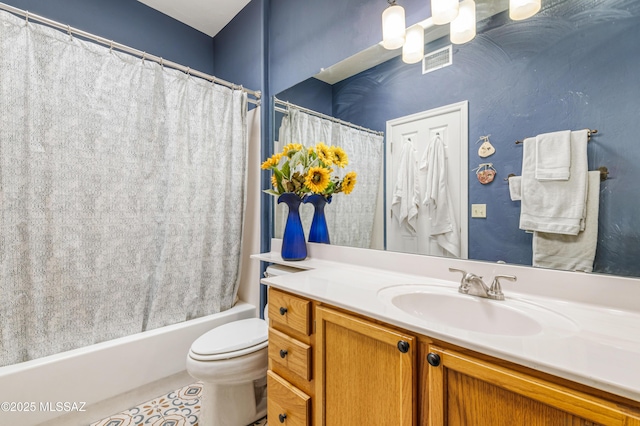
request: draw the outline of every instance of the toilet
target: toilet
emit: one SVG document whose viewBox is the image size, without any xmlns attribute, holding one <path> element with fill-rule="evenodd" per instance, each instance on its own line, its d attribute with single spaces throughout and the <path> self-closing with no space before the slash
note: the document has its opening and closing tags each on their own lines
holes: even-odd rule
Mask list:
<svg viewBox="0 0 640 426">
<path fill-rule="evenodd" d="M 235 321 L 222 325 L 202 335 L 192 345 L 187 357 L 186 370 L 194 378 L 203 382 L 203 390 L 199 420 L 199 426 L 244 426 L 252 423 L 266 415 L 266 375 L 268 360 L 268 329 L 266 321 L 256 318 Z"/>
</svg>

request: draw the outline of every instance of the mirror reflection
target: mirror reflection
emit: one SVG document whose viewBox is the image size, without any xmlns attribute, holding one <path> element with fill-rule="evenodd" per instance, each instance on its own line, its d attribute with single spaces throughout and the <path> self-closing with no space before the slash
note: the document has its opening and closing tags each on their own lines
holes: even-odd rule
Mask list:
<svg viewBox="0 0 640 426">
<path fill-rule="evenodd" d="M 385 160 L 357 158 L 385 169 L 379 191 L 383 218 L 372 231 L 370 247 L 405 250 L 389 243 L 398 235 L 391 213 L 391 197 L 397 176 L 390 173 L 393 168 L 389 150 L 403 146 L 403 136 L 391 133 L 389 124 L 407 117 L 468 101 L 465 153 L 448 155 L 447 164 L 459 164 L 463 171 L 461 181 L 467 185 L 467 198 L 461 202 L 462 214 L 457 225 L 461 231 L 467 221 L 468 236 L 461 236 L 461 245 L 466 242 L 469 259 L 532 265 L 534 236 L 520 228 L 522 201 L 512 201 L 507 175 L 522 175 L 524 146 L 515 142 L 547 133 L 561 131 L 598 130 L 586 145 L 586 168 L 591 171 L 607 166 L 608 179 L 599 183 L 596 246 L 593 272 L 640 277 L 640 225 L 637 213 L 640 209 L 636 186 L 640 178 L 640 147 L 637 143 L 640 82 L 636 71 L 640 65 L 640 3 L 630 0 L 607 0 L 596 3 L 581 0 L 544 2 L 542 11 L 525 21 L 512 21 L 506 11 L 477 22 L 477 37 L 465 44 L 451 46 L 451 65 L 423 73 L 423 63 L 407 65 L 398 56 L 364 70 L 346 60 L 334 67 L 344 71 L 337 78 L 324 72 L 275 96 L 279 99 L 385 134 L 384 149 Z M 448 32 L 438 29 L 438 38 L 425 44 L 425 55 L 450 46 Z M 494 181 L 482 183 L 477 173 L 487 162 L 495 172 Z M 479 156 L 487 135 L 495 152 L 486 157 Z M 330 220 L 343 223 L 358 222 L 352 212 Z M 280 129 L 283 113 L 276 113 L 274 129 Z M 486 217 L 471 217 L 477 207 L 483 210 Z M 415 253 L 453 255 L 449 253 L 429 253 L 417 248 Z M 358 172 L 359 184 L 365 172 Z M 332 235 L 332 243 L 337 244 L 337 236 Z M 419 161 L 424 152 L 416 152 Z M 478 11 L 484 4 L 478 0 Z"/>
</svg>

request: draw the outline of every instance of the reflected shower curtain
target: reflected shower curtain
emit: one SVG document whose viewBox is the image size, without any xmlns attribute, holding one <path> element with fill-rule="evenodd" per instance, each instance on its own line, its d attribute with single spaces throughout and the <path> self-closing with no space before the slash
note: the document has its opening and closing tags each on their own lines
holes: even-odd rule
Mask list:
<svg viewBox="0 0 640 426">
<path fill-rule="evenodd" d="M 0 17 L 0 365 L 8 365 L 222 311 L 233 306 L 238 282 L 246 172 L 246 95 L 143 60 L 76 39 L 64 33 L 1 12 Z"/>
<path fill-rule="evenodd" d="M 341 178 L 349 171 L 355 171 L 357 175 L 357 183 L 351 195 L 336 194 L 325 208 L 327 223 L 332 244 L 355 247 L 366 248 L 371 247 L 374 220 L 381 182 L 383 156 L 383 137 L 372 133 L 358 130 L 352 127 L 305 113 L 290 106 L 288 114 L 283 117 L 279 133 L 279 146 L 289 143 L 300 143 L 305 146 L 314 146 L 319 142 L 342 147 L 348 155 L 349 164 L 345 169 L 334 168 L 335 174 Z M 313 214 L 313 206 L 307 205 L 300 210 L 305 232 L 308 234 Z M 285 214 L 278 214 L 277 217 L 286 218 Z M 283 226 L 284 220 L 275 226 Z"/>
</svg>

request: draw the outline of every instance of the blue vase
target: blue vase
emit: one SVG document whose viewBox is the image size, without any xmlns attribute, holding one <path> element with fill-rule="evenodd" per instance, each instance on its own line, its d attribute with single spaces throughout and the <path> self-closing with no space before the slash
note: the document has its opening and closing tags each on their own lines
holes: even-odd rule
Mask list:
<svg viewBox="0 0 640 426">
<path fill-rule="evenodd" d="M 302 224 L 299 213 L 299 207 L 302 200 L 299 196 L 294 193 L 288 192 L 280 195 L 278 199 L 278 203 L 286 203 L 289 209 L 283 237 L 281 252 L 283 260 L 294 261 L 307 259 L 307 248 Z"/>
<path fill-rule="evenodd" d="M 316 194 L 312 194 L 305 197 L 303 201 L 305 203 L 311 203 L 314 207 L 314 213 L 308 239 L 310 242 L 330 244 L 330 239 L 324 211 L 324 208 L 326 204 L 331 202 L 331 195 L 327 198 L 321 195 Z"/>
</svg>

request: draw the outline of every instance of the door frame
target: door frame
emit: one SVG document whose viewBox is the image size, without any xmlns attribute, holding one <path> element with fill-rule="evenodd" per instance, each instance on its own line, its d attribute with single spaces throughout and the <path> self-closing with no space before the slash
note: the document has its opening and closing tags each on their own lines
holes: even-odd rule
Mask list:
<svg viewBox="0 0 640 426">
<path fill-rule="evenodd" d="M 468 202 L 469 198 L 468 193 L 468 154 L 469 148 L 468 125 L 468 101 L 459 102 L 386 121 L 386 131 L 385 135 L 389 138 L 393 135 L 393 127 L 403 125 L 412 122 L 454 112 L 460 112 L 460 150 L 461 154 L 460 163 L 460 185 L 461 192 L 460 209 L 459 213 L 460 217 L 461 259 L 468 259 Z M 391 159 L 391 152 L 393 141 L 387 140 L 385 146 L 385 190 L 386 194 L 385 219 L 385 247 L 387 239 L 388 225 L 391 221 L 391 205 L 393 192 L 389 187 L 389 183 L 394 182 L 394 178 L 391 174 L 391 168 L 389 163 Z"/>
</svg>

